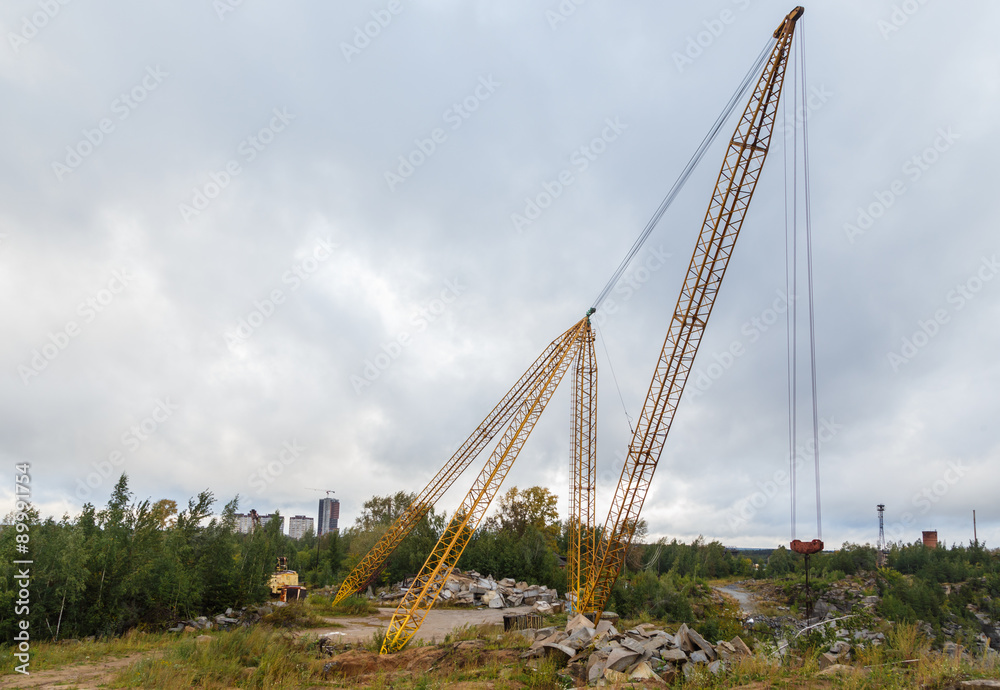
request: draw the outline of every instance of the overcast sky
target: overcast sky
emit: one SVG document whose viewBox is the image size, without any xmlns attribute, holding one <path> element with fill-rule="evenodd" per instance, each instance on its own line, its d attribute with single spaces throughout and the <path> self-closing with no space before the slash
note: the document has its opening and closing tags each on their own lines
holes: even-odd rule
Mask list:
<svg viewBox="0 0 1000 690">
<path fill-rule="evenodd" d="M 138 497 L 179 501 L 210 488 L 222 503 L 239 494 L 241 510 L 312 515 L 323 490 L 336 490 L 345 527 L 370 495 L 420 490 L 548 342 L 584 315 L 791 4 L 762 0 L 679 2 L 408 0 L 330 3 L 7 0 L 1 9 L 0 306 L 3 315 L 0 453 L 11 477 L 0 495 L 11 506 L 14 463 L 31 462 L 33 497 L 44 515 L 77 514 L 86 500 L 102 506 L 122 470 Z M 1000 90 L 999 8 L 988 2 L 931 3 L 845 0 L 810 4 L 805 14 L 815 273 L 815 310 L 824 538 L 828 546 L 877 538 L 876 504 L 885 503 L 887 534 L 910 542 L 932 528 L 948 543 L 971 541 L 974 508 L 982 541 L 1000 547 L 1000 445 L 997 440 L 1000 306 L 996 200 Z M 775 546 L 790 540 L 785 316 L 784 126 L 781 122 L 643 512 L 652 537 L 718 539 L 732 546 Z M 608 357 L 630 416 L 638 415 L 734 121 L 729 123 L 597 318 L 600 337 L 599 520 L 603 523 L 630 435 Z M 567 506 L 569 382 L 553 400 L 503 487 L 548 486 Z M 816 537 L 813 475 L 802 470 L 797 537 Z M 450 514 L 473 479 L 470 469 L 441 502 Z M 537 215 L 527 205 L 547 188 L 556 197 Z"/>
</svg>

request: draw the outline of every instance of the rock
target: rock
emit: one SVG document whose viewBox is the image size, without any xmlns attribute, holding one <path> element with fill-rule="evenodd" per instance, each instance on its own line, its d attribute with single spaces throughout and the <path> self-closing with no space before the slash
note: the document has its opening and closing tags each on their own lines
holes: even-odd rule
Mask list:
<svg viewBox="0 0 1000 690">
<path fill-rule="evenodd" d="M 838 655 L 827 652 L 821 654 L 818 660 L 819 662 L 820 669 L 824 669 L 836 665 L 839 660 Z"/>
<path fill-rule="evenodd" d="M 688 629 L 687 634 L 689 641 L 702 651 L 703 651 L 710 661 L 716 660 L 717 655 L 712 645 L 708 642 L 698 633 L 694 630 Z"/>
<path fill-rule="evenodd" d="M 211 643 L 213 639 L 210 635 L 200 635 L 195 638 L 196 643 L 200 645 L 205 644 Z"/>
<path fill-rule="evenodd" d="M 836 664 L 829 666 L 817 674 L 819 676 L 832 676 L 844 673 L 849 673 L 854 670 L 851 666 L 839 664 Z"/>
<path fill-rule="evenodd" d="M 518 607 L 522 605 L 524 601 L 524 595 L 519 593 L 515 592 L 506 597 L 508 604 L 513 607 Z"/>
<path fill-rule="evenodd" d="M 565 665 L 570 659 L 576 655 L 577 650 L 567 646 L 557 643 L 546 642 L 542 644 L 545 655 L 556 660 L 560 667 Z"/>
<path fill-rule="evenodd" d="M 607 621 L 602 618 L 595 627 L 595 632 L 598 636 L 611 631 L 610 634 L 617 635 L 618 633 L 614 626 L 612 622 Z"/>
<path fill-rule="evenodd" d="M 533 609 L 535 612 L 543 615 L 552 614 L 552 607 L 547 603 L 543 601 L 539 601 L 534 604 Z"/>
<path fill-rule="evenodd" d="M 686 624 L 682 623 L 675 636 L 676 642 L 679 648 L 686 652 L 695 652 L 696 646 L 690 639 L 688 634 L 689 630 Z"/>
<path fill-rule="evenodd" d="M 958 687 L 964 690 L 988 690 L 1000 688 L 1000 680 L 993 680 L 979 679 L 977 680 L 969 680 L 960 682 Z"/>
<path fill-rule="evenodd" d="M 535 631 L 534 632 L 534 640 L 544 640 L 555 633 L 556 633 L 556 628 L 552 627 L 547 627 L 545 628 L 541 628 Z"/>
<path fill-rule="evenodd" d="M 588 682 L 593 682 L 603 677 L 604 672 L 607 666 L 608 654 L 602 651 L 594 651 L 587 660 L 587 676 Z"/>
<path fill-rule="evenodd" d="M 660 649 L 660 658 L 665 661 L 672 662 L 683 663 L 688 661 L 688 658 L 684 651 L 680 649 Z"/>
<path fill-rule="evenodd" d="M 581 627 L 573 630 L 566 642 L 567 646 L 571 646 L 578 650 L 580 650 L 589 645 L 594 635 L 593 629 L 590 629 Z"/>
<path fill-rule="evenodd" d="M 659 653 L 662 648 L 666 646 L 666 641 L 657 637 L 655 637 L 645 642 L 642 646 L 645 654 L 652 656 L 659 657 Z"/>
<path fill-rule="evenodd" d="M 493 598 L 488 603 L 489 608 L 494 609 L 499 609 L 505 607 L 505 603 L 503 597 L 498 594 Z"/>
<path fill-rule="evenodd" d="M 466 641 L 461 641 L 455 644 L 454 649 L 461 651 L 476 651 L 485 649 L 485 641 L 481 640 L 464 640 Z"/>
<path fill-rule="evenodd" d="M 730 642 L 735 649 L 737 654 L 741 656 L 751 656 L 752 652 L 739 636 L 735 636 Z"/>
<path fill-rule="evenodd" d="M 723 671 L 722 661 L 717 660 L 712 662 L 708 666 L 708 671 L 714 675 L 720 675 Z"/>
<path fill-rule="evenodd" d="M 640 658 L 640 654 L 619 647 L 614 649 L 609 655 L 606 666 L 610 669 L 617 671 L 623 671 Z"/>
<path fill-rule="evenodd" d="M 634 667 L 629 675 L 628 680 L 653 680 L 664 685 L 664 681 L 653 670 L 647 662 L 643 661 Z"/>
<path fill-rule="evenodd" d="M 836 641 L 831 647 L 830 652 L 838 657 L 839 657 L 847 653 L 851 650 L 851 645 L 845 641 Z"/>
<path fill-rule="evenodd" d="M 703 650 L 698 650 L 691 653 L 689 658 L 690 662 L 695 663 L 708 663 L 709 659 Z"/>
<path fill-rule="evenodd" d="M 604 679 L 607 680 L 616 685 L 628 682 L 629 677 L 625 674 L 609 668 L 604 671 Z"/>
<path fill-rule="evenodd" d="M 595 625 L 581 613 L 582 614 L 578 614 L 567 622 L 565 630 L 569 635 L 579 628 L 595 629 Z"/>
<path fill-rule="evenodd" d="M 504 578 L 499 581 L 499 584 L 506 587 L 512 588 L 516 586 L 515 580 L 511 578 Z"/>
<path fill-rule="evenodd" d="M 622 647 L 637 654 L 642 655 L 648 653 L 643 643 L 631 638 L 625 637 L 620 643 Z"/>
<path fill-rule="evenodd" d="M 194 632 L 198 629 L 194 627 L 189 625 L 185 625 L 183 629 L 183 632 Z"/>
<path fill-rule="evenodd" d="M 726 641 L 719 641 L 716 645 L 716 651 L 720 659 L 727 660 L 737 656 L 736 648 L 730 643 Z"/>
<path fill-rule="evenodd" d="M 169 629 L 168 631 L 174 633 L 184 632 L 186 627 L 182 624 L 178 624 L 178 625 Z"/>
</svg>

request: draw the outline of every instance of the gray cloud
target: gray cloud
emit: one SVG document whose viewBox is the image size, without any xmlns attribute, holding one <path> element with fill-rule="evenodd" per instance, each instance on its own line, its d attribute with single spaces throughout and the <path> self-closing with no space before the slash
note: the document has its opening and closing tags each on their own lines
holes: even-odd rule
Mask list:
<svg viewBox="0 0 1000 690">
<path fill-rule="evenodd" d="M 547 343 L 585 312 L 788 7 L 768 0 L 691 5 L 643 2 L 627 7 L 587 1 L 553 19 L 561 4 L 404 1 L 386 21 L 387 1 L 335 7 L 309 1 L 288 7 L 245 2 L 222 14 L 211 5 L 67 3 L 26 41 L 16 40 L 44 3 L 18 0 L 4 5 L 0 84 L 7 106 L 0 114 L 0 276 L 4 280 L 0 457 L 33 463 L 35 497 L 45 513 L 78 512 L 87 478 L 108 463 L 129 473 L 138 495 L 182 500 L 207 486 L 224 500 L 239 492 L 246 508 L 312 513 L 318 496 L 305 487 L 337 489 L 347 524 L 372 493 L 419 490 Z M 893 25 L 892 2 L 808 6 L 809 82 L 821 94 L 810 111 L 820 415 L 843 426 L 823 448 L 824 537 L 828 543 L 875 540 L 875 503 L 885 503 L 890 524 L 911 513 L 901 539 L 934 527 L 949 543 L 971 539 L 971 509 L 978 509 L 980 539 L 997 544 L 996 349 L 1000 280 L 986 282 L 960 307 L 950 296 L 998 252 L 992 207 L 1000 56 L 988 31 L 999 11 L 983 6 L 975 22 L 932 3 Z M 652 536 L 709 537 L 740 545 L 768 545 L 789 539 L 787 485 L 735 528 L 728 518 L 788 464 L 784 320 L 750 340 L 744 325 L 767 310 L 785 283 L 781 159 L 776 148 L 767 165 L 694 369 L 701 372 L 737 340 L 746 350 L 699 395 L 685 395 L 645 509 Z M 603 515 L 629 435 L 603 347 L 610 353 L 628 412 L 637 416 L 723 151 L 716 144 L 649 242 L 670 257 L 601 319 L 600 454 Z M 558 393 L 507 483 L 549 485 L 566 505 L 568 391 Z M 510 218 L 568 169 L 574 180 L 519 234 Z M 889 357 L 941 309 L 949 319 L 895 372 Z M 612 118 L 628 126 L 584 170 L 573 158 Z M 860 235 L 846 230 L 898 180 L 906 187 Z M 253 478 L 290 443 L 304 449 L 258 492 Z M 916 176 L 912 163 L 949 127 L 958 137 Z M 811 474 L 803 471 L 798 536 L 811 538 Z M 412 173 L 391 190 L 384 176 L 421 145 Z M 167 398 L 178 407 L 146 434 L 140 425 Z M 86 497 L 103 504 L 113 481 L 102 478 Z M 261 323 L 235 345 L 225 338 L 251 319 Z M 123 269 L 132 278 L 108 300 L 109 282 Z M 311 256 L 320 239 L 336 245 L 327 259 Z M 147 437 L 135 447 L 123 438 L 135 424 Z M 943 479 L 952 462 L 968 469 L 954 483 Z M 459 502 L 464 477 L 443 502 L 449 511 Z M 37 350 L 46 366 L 23 381 Z M 431 154 L 425 140 L 442 130 Z"/>
</svg>

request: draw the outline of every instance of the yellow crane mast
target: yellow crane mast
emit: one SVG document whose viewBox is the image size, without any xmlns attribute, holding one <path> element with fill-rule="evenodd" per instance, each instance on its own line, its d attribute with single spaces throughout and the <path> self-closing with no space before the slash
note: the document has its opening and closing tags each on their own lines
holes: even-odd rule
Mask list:
<svg viewBox="0 0 1000 690">
<path fill-rule="evenodd" d="M 509 421 L 530 391 L 534 388 L 546 365 L 562 341 L 565 334 L 549 344 L 541 354 L 519 379 L 403 513 L 398 517 L 342 583 L 334 599 L 334 606 L 346 597 L 362 591 L 378 577 L 389 558 L 402 541 L 419 523 L 431 508 Z"/>
<path fill-rule="evenodd" d="M 557 347 L 546 361 L 542 371 L 533 388 L 520 405 L 507 429 L 413 582 L 396 609 L 384 639 L 381 655 L 397 651 L 407 644 L 419 628 L 488 508 L 513 463 L 566 372 L 591 332 L 589 314 L 560 337 Z"/>
<path fill-rule="evenodd" d="M 567 565 L 567 598 L 575 611 L 585 584 L 595 546 L 596 504 L 595 496 L 596 486 L 597 380 L 597 369 L 594 348 L 594 334 L 589 324 L 577 358 L 572 384 L 570 466 Z"/>
<path fill-rule="evenodd" d="M 776 42 L 728 147 L 712 198 L 685 278 L 636 428 L 587 581 L 586 592 L 580 603 L 580 609 L 600 616 L 620 571 L 686 381 L 768 151 L 796 23 L 805 10 L 800 6 L 788 14 L 774 33 Z"/>
</svg>

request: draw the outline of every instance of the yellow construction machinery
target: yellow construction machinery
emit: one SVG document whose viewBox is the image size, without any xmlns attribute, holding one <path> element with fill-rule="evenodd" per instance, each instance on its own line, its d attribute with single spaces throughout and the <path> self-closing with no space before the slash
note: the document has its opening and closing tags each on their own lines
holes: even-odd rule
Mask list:
<svg viewBox="0 0 1000 690">
<path fill-rule="evenodd" d="M 337 595 L 338 600 L 365 587 L 380 572 L 392 551 L 502 428 L 507 429 L 394 613 L 382 647 L 383 654 L 400 650 L 415 634 L 485 513 L 536 422 L 571 364 L 576 363 L 574 372 L 568 570 L 568 596 L 575 609 L 599 618 L 620 572 L 681 395 L 769 149 L 794 31 L 804 8 L 796 7 L 773 33 L 774 43 L 759 59 L 760 74 L 730 142 L 665 339 L 604 528 L 598 536 L 595 530 L 594 488 L 596 433 L 596 378 L 590 310 L 585 318 L 554 340 L 344 582 Z M 672 198 L 673 189 L 626 260 L 626 264 Z M 695 158 L 699 159 L 707 145 L 704 141 Z"/>
</svg>

